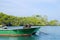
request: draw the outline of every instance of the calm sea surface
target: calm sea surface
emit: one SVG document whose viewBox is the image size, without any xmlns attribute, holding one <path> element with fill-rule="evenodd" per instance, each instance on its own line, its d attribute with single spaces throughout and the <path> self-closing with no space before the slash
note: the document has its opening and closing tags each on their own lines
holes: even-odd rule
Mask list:
<svg viewBox="0 0 60 40">
<path fill-rule="evenodd" d="M 16 37 L 4 37 L 0 36 L 0 40 L 60 40 L 60 26 L 44 26 L 40 28 L 36 34 L 37 35 L 28 36 L 22 37 L 24 36 Z"/>
</svg>

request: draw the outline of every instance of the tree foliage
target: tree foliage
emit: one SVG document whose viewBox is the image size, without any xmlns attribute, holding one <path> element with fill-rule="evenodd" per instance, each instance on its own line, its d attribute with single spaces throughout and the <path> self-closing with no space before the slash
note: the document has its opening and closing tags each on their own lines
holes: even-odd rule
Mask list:
<svg viewBox="0 0 60 40">
<path fill-rule="evenodd" d="M 58 25 L 58 20 L 52 20 L 48 22 L 47 16 L 45 15 L 46 16 L 37 15 L 29 17 L 18 17 L 5 14 L 2 12 L 0 12 L 0 26 L 3 22 L 4 23 L 8 26 L 21 26 L 27 24 L 31 24 L 35 26 L 43 26 L 52 25 L 50 26 Z"/>
</svg>

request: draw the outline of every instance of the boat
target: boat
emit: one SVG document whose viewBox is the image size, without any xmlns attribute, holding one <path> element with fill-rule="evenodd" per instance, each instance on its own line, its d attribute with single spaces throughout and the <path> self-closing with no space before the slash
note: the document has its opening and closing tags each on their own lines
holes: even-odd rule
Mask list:
<svg viewBox="0 0 60 40">
<path fill-rule="evenodd" d="M 16 27 L 12 28 L 14 27 L 8 28 L 8 26 L 6 26 L 5 24 L 1 26 L 3 27 L 0 28 L 0 36 L 30 36 L 36 33 L 40 27 L 33 27 L 29 24 L 26 25 L 21 28 L 14 28 Z"/>
<path fill-rule="evenodd" d="M 15 28 L 9 29 L 11 28 L 3 29 L 5 28 L 0 28 L 0 36 L 31 36 L 31 35 L 36 33 L 40 27 L 32 27 L 28 28 Z"/>
</svg>

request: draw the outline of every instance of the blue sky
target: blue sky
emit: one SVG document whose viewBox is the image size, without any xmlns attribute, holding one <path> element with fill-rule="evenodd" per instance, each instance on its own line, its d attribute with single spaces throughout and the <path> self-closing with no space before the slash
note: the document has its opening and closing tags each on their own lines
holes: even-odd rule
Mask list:
<svg viewBox="0 0 60 40">
<path fill-rule="evenodd" d="M 47 15 L 49 20 L 55 19 L 60 20 L 60 0 L 0 0 L 0 12 L 3 12 L 10 15 L 19 16 L 30 16 L 38 14 L 41 15 Z"/>
</svg>

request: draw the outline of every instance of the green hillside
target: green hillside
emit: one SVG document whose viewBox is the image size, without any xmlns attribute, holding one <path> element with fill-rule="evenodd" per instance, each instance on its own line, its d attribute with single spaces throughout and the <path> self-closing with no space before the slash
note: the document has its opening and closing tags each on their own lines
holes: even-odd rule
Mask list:
<svg viewBox="0 0 60 40">
<path fill-rule="evenodd" d="M 4 23 L 5 24 L 8 26 L 22 26 L 26 24 L 31 24 L 35 26 L 50 26 L 48 25 L 52 26 L 56 25 L 60 25 L 59 21 L 57 20 L 52 20 L 48 21 L 47 16 L 36 15 L 28 17 L 19 17 L 8 15 L 2 12 L 0 12 L 0 25 Z"/>
</svg>

